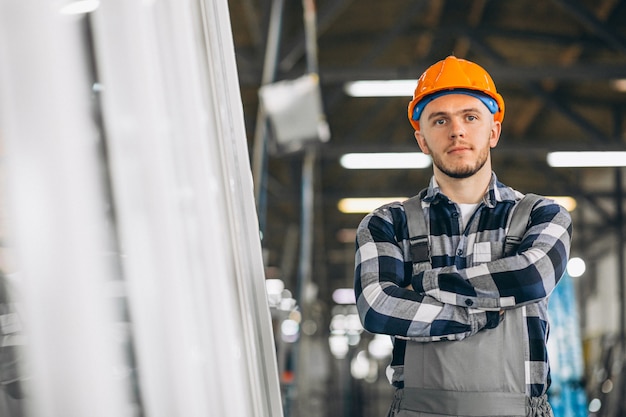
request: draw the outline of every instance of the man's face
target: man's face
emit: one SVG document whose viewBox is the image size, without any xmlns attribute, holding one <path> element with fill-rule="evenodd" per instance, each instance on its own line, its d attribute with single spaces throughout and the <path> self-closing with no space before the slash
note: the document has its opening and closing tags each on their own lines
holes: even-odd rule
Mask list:
<svg viewBox="0 0 626 417">
<path fill-rule="evenodd" d="M 472 176 L 482 169 L 491 171 L 490 149 L 496 146 L 500 135 L 501 127 L 500 122 L 494 121 L 493 116 L 482 102 L 477 98 L 464 94 L 450 94 L 439 97 L 427 104 L 420 118 L 420 130 L 415 132 L 416 139 L 422 151 L 426 154 L 431 155 L 435 169 L 452 178 L 467 178 Z"/>
</svg>

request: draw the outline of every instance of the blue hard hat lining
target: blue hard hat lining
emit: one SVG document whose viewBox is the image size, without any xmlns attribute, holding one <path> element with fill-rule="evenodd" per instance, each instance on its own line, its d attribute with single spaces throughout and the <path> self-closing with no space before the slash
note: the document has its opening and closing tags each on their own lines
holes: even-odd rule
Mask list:
<svg viewBox="0 0 626 417">
<path fill-rule="evenodd" d="M 435 99 L 442 96 L 452 94 L 464 94 L 472 96 L 480 100 L 488 109 L 494 115 L 499 109 L 498 105 L 495 99 L 483 93 L 474 90 L 462 89 L 454 89 L 452 90 L 445 90 L 434 93 L 425 97 L 416 104 L 413 110 L 412 120 L 418 121 L 426 105 Z"/>
</svg>

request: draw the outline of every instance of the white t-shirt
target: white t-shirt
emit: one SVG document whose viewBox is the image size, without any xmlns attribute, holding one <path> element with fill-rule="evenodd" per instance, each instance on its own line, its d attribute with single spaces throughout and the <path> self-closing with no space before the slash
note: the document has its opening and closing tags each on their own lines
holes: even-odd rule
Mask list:
<svg viewBox="0 0 626 417">
<path fill-rule="evenodd" d="M 458 204 L 460 208 L 462 220 L 463 230 L 466 228 L 469 220 L 476 209 L 478 207 L 479 203 L 476 203 L 472 204 Z"/>
</svg>

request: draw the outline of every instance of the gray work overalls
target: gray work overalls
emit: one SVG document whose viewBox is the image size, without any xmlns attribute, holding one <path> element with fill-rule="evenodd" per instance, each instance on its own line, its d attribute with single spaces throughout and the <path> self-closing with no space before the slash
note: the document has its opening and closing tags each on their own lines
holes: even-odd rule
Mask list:
<svg viewBox="0 0 626 417">
<path fill-rule="evenodd" d="M 524 307 L 506 310 L 503 321 L 495 328 L 482 331 L 461 341 L 445 341 L 424 343 L 407 341 L 404 364 L 404 389 L 396 389 L 394 401 L 389 412 L 389 417 L 425 417 L 438 416 L 479 417 L 496 416 L 519 417 L 552 417 L 552 412 L 545 396 L 532 398 L 526 396 L 525 366 L 526 344 L 521 342 L 526 335 Z M 404 202 L 408 222 L 414 271 L 430 267 L 428 254 L 426 226 L 419 197 Z M 510 253 L 519 242 L 528 222 L 528 216 L 533 204 L 534 196 L 523 200 L 515 209 L 516 218 L 511 220 L 505 253 Z M 522 222 L 517 216 L 525 218 Z"/>
</svg>

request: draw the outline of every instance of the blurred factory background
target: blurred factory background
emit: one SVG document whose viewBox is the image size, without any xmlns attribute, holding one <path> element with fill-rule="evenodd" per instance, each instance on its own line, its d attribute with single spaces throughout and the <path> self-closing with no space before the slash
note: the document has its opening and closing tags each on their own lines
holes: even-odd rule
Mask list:
<svg viewBox="0 0 626 417">
<path fill-rule="evenodd" d="M 366 212 L 382 202 L 411 196 L 427 185 L 433 168 L 415 161 L 413 170 L 402 167 L 401 156 L 418 151 L 405 111 L 418 77 L 427 67 L 451 54 L 477 62 L 491 74 L 507 105 L 501 140 L 492 153 L 494 169 L 501 181 L 521 191 L 557 197 L 570 208 L 575 226 L 572 254 L 575 263 L 586 267 L 583 272 L 571 272 L 553 299 L 553 372 L 552 403 L 558 415 L 624 416 L 626 412 L 623 360 L 626 293 L 624 289 L 624 169 L 626 154 L 617 154 L 618 161 L 610 161 L 610 151 L 626 151 L 626 2 L 618 0 L 571 0 L 459 1 L 449 0 L 333 1 L 229 0 L 249 148 L 252 156 L 267 278 L 272 289 L 285 287 L 297 301 L 301 335 L 297 343 L 294 324 L 278 333 L 280 363 L 285 398 L 298 416 L 329 415 L 382 416 L 390 395 L 385 370 L 389 355 L 387 341 L 360 331 L 350 292 L 353 280 L 355 228 Z M 598 167 L 587 155 L 581 166 L 558 166 L 554 152 L 601 151 Z M 373 169 L 385 156 L 349 165 L 360 154 L 393 153 L 391 166 Z M 285 324 L 285 314 L 276 313 L 274 319 Z M 374 198 L 373 205 L 355 206 Z"/>
<path fill-rule="evenodd" d="M 550 351 L 553 383 L 549 393 L 556 417 L 620 417 L 626 415 L 626 282 L 624 205 L 626 182 L 626 1 L 622 0 L 317 0 L 172 0 L 76 1 L 0 0 L 0 337 L 0 417 L 203 417 L 207 416 L 370 417 L 386 415 L 392 392 L 386 376 L 391 347 L 389 339 L 364 332 L 356 315 L 353 282 L 355 228 L 364 215 L 382 202 L 410 197 L 426 186 L 433 170 L 418 152 L 405 111 L 418 76 L 429 66 L 451 54 L 479 63 L 491 74 L 507 105 L 502 137 L 491 158 L 499 179 L 520 191 L 550 195 L 570 210 L 574 221 L 572 260 L 551 301 Z M 391 158 L 392 166 L 375 166 Z"/>
</svg>

